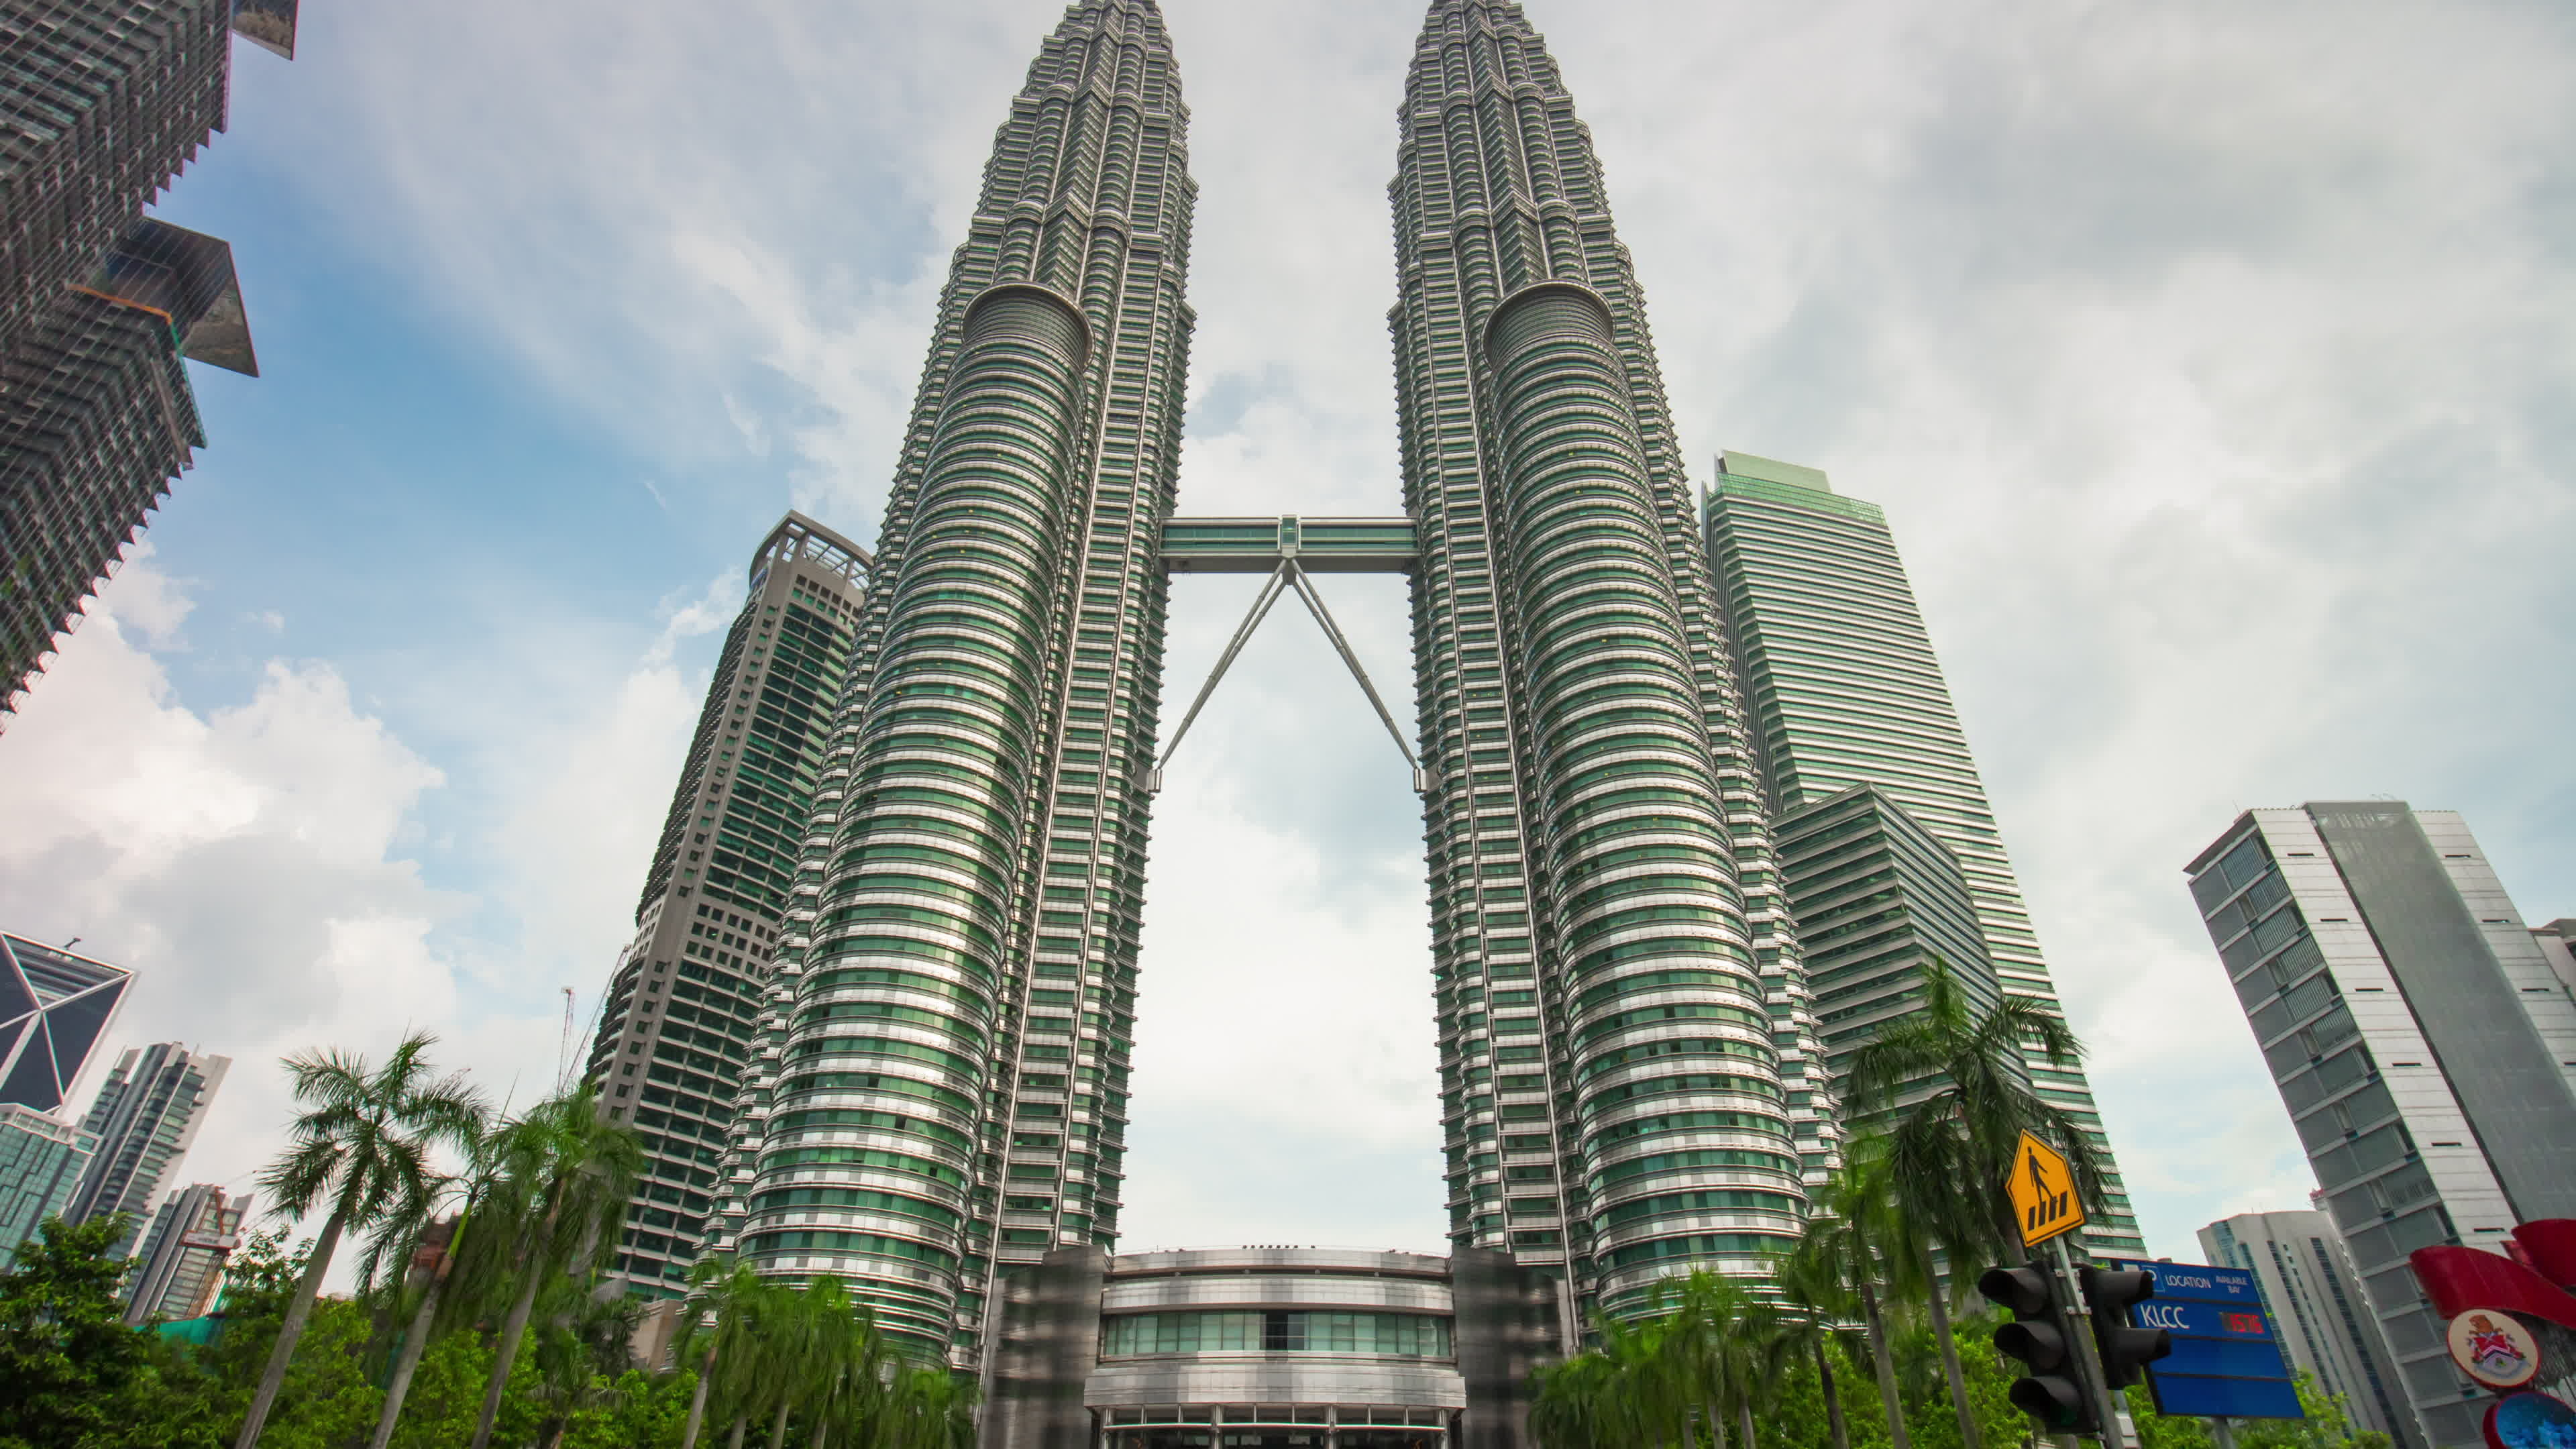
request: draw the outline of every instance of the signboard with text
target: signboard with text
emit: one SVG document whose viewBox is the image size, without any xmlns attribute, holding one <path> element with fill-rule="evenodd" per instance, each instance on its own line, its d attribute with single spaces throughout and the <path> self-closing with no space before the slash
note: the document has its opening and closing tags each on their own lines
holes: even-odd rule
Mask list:
<svg viewBox="0 0 2576 1449">
<path fill-rule="evenodd" d="M 2175 1263 L 2113 1259 L 2109 1267 L 2147 1271 L 2155 1278 L 2155 1296 L 2130 1308 L 2133 1326 L 2168 1330 L 2173 1348 L 2169 1356 L 2146 1366 L 2148 1382 L 2159 1414 L 2230 1418 L 2302 1418 L 2292 1370 L 2287 1363 L 2251 1271 Z"/>
</svg>

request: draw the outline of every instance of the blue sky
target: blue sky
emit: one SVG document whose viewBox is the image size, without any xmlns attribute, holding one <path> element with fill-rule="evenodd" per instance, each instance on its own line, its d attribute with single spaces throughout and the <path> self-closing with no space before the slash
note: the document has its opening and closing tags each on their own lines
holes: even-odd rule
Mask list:
<svg viewBox="0 0 2576 1449">
<path fill-rule="evenodd" d="M 2158 1252 L 2220 1212 L 2298 1205 L 2312 1183 L 2180 885 L 2177 868 L 2245 807 L 2381 793 L 2466 812 L 2529 918 L 2576 914 L 2569 480 L 2576 451 L 2576 17 L 2549 3 L 1900 5 L 1533 1 L 1601 148 L 1695 471 L 1720 447 L 1803 461 L 1890 510 Z M 231 123 L 159 210 L 234 243 L 265 377 L 195 371 L 213 442 L 0 744 L 0 921 L 142 969 L 122 1039 L 187 1038 L 242 1058 L 188 1172 L 242 1182 L 277 1143 L 279 1053 L 323 1042 L 379 1051 L 409 1022 L 444 1030 L 452 1058 L 523 1101 L 555 1074 L 565 985 L 585 1020 L 615 956 L 720 629 L 752 546 L 789 505 L 869 539 L 930 312 L 992 132 L 1054 2 L 461 0 L 439 8 L 309 5 L 298 61 L 239 52 Z M 1194 731 L 1158 804 L 1136 1083 L 1128 1241 L 1436 1245 L 1441 1225 L 1418 817 L 1398 759 L 1305 621 L 1279 614 Z M 1181 494 L 1187 512 L 1375 513 L 1395 509 L 1385 198 L 1412 0 L 1169 1 L 1202 189 L 1190 298 L 1200 313 Z M 1254 582 L 1193 579 L 1178 589 L 1168 689 L 1193 690 Z M 1401 588 L 1338 578 L 1326 587 L 1382 685 L 1407 677 Z"/>
</svg>

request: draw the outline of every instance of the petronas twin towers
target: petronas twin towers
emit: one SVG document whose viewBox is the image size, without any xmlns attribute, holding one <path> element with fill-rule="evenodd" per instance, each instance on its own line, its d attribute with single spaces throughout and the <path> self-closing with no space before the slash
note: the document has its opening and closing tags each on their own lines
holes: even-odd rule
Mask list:
<svg viewBox="0 0 2576 1449">
<path fill-rule="evenodd" d="M 1184 284 L 1195 192 L 1174 56 L 1154 0 L 1076 0 L 1041 52 L 997 137 L 967 239 L 956 254 L 863 605 L 710 1241 L 788 1279 L 828 1273 L 862 1288 L 887 1330 L 972 1361 L 1003 1273 L 1069 1247 L 1109 1247 L 1116 1238 L 1169 572 L 1222 527 L 1173 520 L 1191 314 Z M 1697 1266 L 1749 1272 L 1799 1230 L 1807 1189 L 1837 1150 L 1795 932 L 1773 859 L 1761 780 L 1630 258 L 1616 236 L 1591 141 L 1537 32 L 1509 0 L 1433 0 L 1405 91 L 1393 202 L 1399 269 L 1392 312 L 1406 517 L 1343 530 L 1411 579 L 1423 809 L 1431 870 L 1452 1245 L 1501 1252 L 1569 1286 L 1568 1304 L 1620 1312 L 1660 1277 Z M 1232 530 L 1229 547 L 1282 571 L 1333 548 L 1331 527 L 1285 519 Z"/>
</svg>

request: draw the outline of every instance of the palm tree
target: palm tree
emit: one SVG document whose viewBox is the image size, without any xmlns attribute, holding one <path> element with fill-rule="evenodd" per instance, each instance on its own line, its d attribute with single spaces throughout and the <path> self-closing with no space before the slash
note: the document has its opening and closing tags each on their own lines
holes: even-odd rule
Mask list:
<svg viewBox="0 0 2576 1449">
<path fill-rule="evenodd" d="M 286 1058 L 295 1098 L 306 1107 L 293 1124 L 288 1148 L 259 1178 L 279 1215 L 298 1220 L 328 1201 L 327 1217 L 293 1295 L 237 1439 L 235 1449 L 249 1449 L 258 1443 L 322 1281 L 344 1233 L 365 1230 L 431 1196 L 431 1154 L 441 1144 L 467 1150 L 479 1137 L 486 1112 L 483 1100 L 457 1076 L 435 1077 L 426 1056 L 437 1038 L 418 1031 L 406 1036 L 380 1068 L 336 1049 Z"/>
<path fill-rule="evenodd" d="M 1793 1257 L 1801 1261 L 1798 1272 L 1816 1282 L 1833 1284 L 1859 1308 L 1877 1378 L 1893 1449 L 1911 1449 L 1890 1353 L 1878 1289 L 1884 1280 L 1883 1251 L 1877 1235 L 1884 1229 L 1884 1214 L 1875 1209 L 1884 1195 L 1863 1164 L 1847 1161 L 1821 1189 Z"/>
<path fill-rule="evenodd" d="M 1937 954 L 1927 961 L 1922 1008 L 1855 1053 L 1850 1070 L 1850 1095 L 1857 1119 L 1885 1131 L 1872 1152 L 1881 1160 L 1891 1249 L 1900 1274 L 1926 1298 L 1966 1449 L 1982 1449 L 1950 1325 L 1946 1288 L 1932 1260 L 1936 1250 L 1955 1265 L 2003 1255 L 2019 1240 L 2003 1189 L 2024 1130 L 2054 1141 L 2066 1151 L 2084 1201 L 2099 1206 L 2102 1190 L 2101 1156 L 2070 1116 L 2038 1094 L 2029 1076 L 2028 1055 L 2036 1049 L 2055 1067 L 2079 1064 L 2082 1045 L 2052 1007 L 2034 998 L 2008 995 L 1981 1012 Z"/>
<path fill-rule="evenodd" d="M 410 1270 L 427 1245 L 442 1208 L 461 1194 L 465 1198 L 463 1209 L 451 1223 L 404 1330 L 369 1449 L 388 1449 L 411 1385 L 437 1323 L 438 1312 L 471 1211 L 478 1175 L 470 1168 L 464 1176 L 432 1178 L 425 1194 L 388 1215 L 371 1241 L 360 1271 L 361 1295 L 382 1294 L 390 1311 L 399 1310 L 407 1291 Z M 468 1159 L 480 1156 L 479 1140 Z"/>
<path fill-rule="evenodd" d="M 541 1289 L 563 1278 L 578 1284 L 601 1237 L 617 1230 L 645 1156 L 634 1129 L 604 1119 L 591 1087 L 538 1103 L 520 1118 L 502 1124 L 487 1147 L 495 1172 L 484 1211 L 506 1249 L 507 1273 L 516 1290 L 501 1328 L 481 1415 L 470 1449 L 488 1449 L 521 1340 Z"/>
<path fill-rule="evenodd" d="M 727 1363 L 750 1347 L 754 1304 L 768 1289 L 767 1283 L 747 1266 L 716 1259 L 702 1259 L 693 1272 L 692 1296 L 700 1310 L 685 1324 L 674 1362 L 687 1362 L 702 1332 L 706 1342 L 683 1434 L 681 1449 L 695 1449 L 720 1364 Z"/>
<path fill-rule="evenodd" d="M 1830 1350 L 1837 1334 L 1832 1324 L 1849 1321 L 1858 1311 L 1857 1298 L 1814 1257 L 1794 1251 L 1780 1263 L 1775 1281 L 1785 1302 L 1793 1311 L 1780 1317 L 1779 1338 L 1784 1357 L 1807 1351 L 1814 1359 L 1828 1422 L 1831 1449 L 1850 1449 L 1850 1438 L 1839 1399 Z"/>
<path fill-rule="evenodd" d="M 975 1449 L 973 1410 L 976 1398 L 975 1381 L 955 1374 L 935 1363 L 923 1363 L 897 1371 L 888 1386 L 881 1418 L 869 1441 L 870 1449 Z"/>
<path fill-rule="evenodd" d="M 1879 1220 L 1876 1235 L 1888 1258 L 1893 1286 L 1901 1296 L 1925 1302 L 1947 1389 L 1953 1404 L 1965 1449 L 1982 1449 L 1950 1318 L 1950 1299 L 1957 1284 L 1946 1281 L 1936 1253 L 1953 1265 L 1983 1260 L 1990 1241 L 1989 1218 L 1976 1194 L 1959 1190 L 1962 1182 L 1975 1182 L 1963 1165 L 1937 1180 L 1900 1175 L 1892 1164 L 1889 1143 L 1882 1137 L 1864 1137 L 1849 1145 L 1850 1158 L 1865 1163 L 1864 1174 L 1880 1188 L 1871 1208 Z"/>
<path fill-rule="evenodd" d="M 2053 1066 L 2069 1069 L 2081 1064 L 2082 1044 L 2052 1006 L 2035 998 L 2007 994 L 1981 1013 L 1942 958 L 1932 956 L 1925 971 L 1923 1003 L 1919 1009 L 1854 1054 L 1848 1092 L 1856 1120 L 1885 1127 L 1892 1186 L 1931 1202 L 1946 1181 L 1949 1195 L 1974 1194 L 1962 1210 L 1940 1214 L 1944 1221 L 1980 1212 L 1987 1218 L 1994 1244 L 2014 1244 L 2020 1238 L 2002 1191 L 2022 1132 L 2030 1131 L 2057 1146 L 2068 1157 L 2082 1201 L 2098 1208 L 2105 1188 L 2102 1156 L 2073 1117 L 2041 1096 L 2030 1079 L 2028 1061 L 2034 1050 Z"/>
</svg>

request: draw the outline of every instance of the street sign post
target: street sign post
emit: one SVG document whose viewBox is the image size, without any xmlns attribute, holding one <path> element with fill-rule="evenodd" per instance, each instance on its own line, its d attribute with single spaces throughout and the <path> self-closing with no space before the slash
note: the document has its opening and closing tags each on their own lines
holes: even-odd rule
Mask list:
<svg viewBox="0 0 2576 1449">
<path fill-rule="evenodd" d="M 2067 1158 L 2029 1131 L 2021 1134 L 2006 1188 L 2025 1246 L 2034 1247 L 2084 1225 L 2086 1218 Z"/>
<path fill-rule="evenodd" d="M 2129 1308 L 2134 1327 L 2166 1330 L 2171 1336 L 2171 1354 L 2145 1366 L 2147 1380 L 2159 1414 L 2214 1418 L 2302 1418 L 2294 1381 L 2251 1271 L 2206 1266 L 2132 1260 L 2111 1260 L 2114 1269 L 2145 1271 L 2156 1281 L 2153 1297 Z"/>
</svg>

